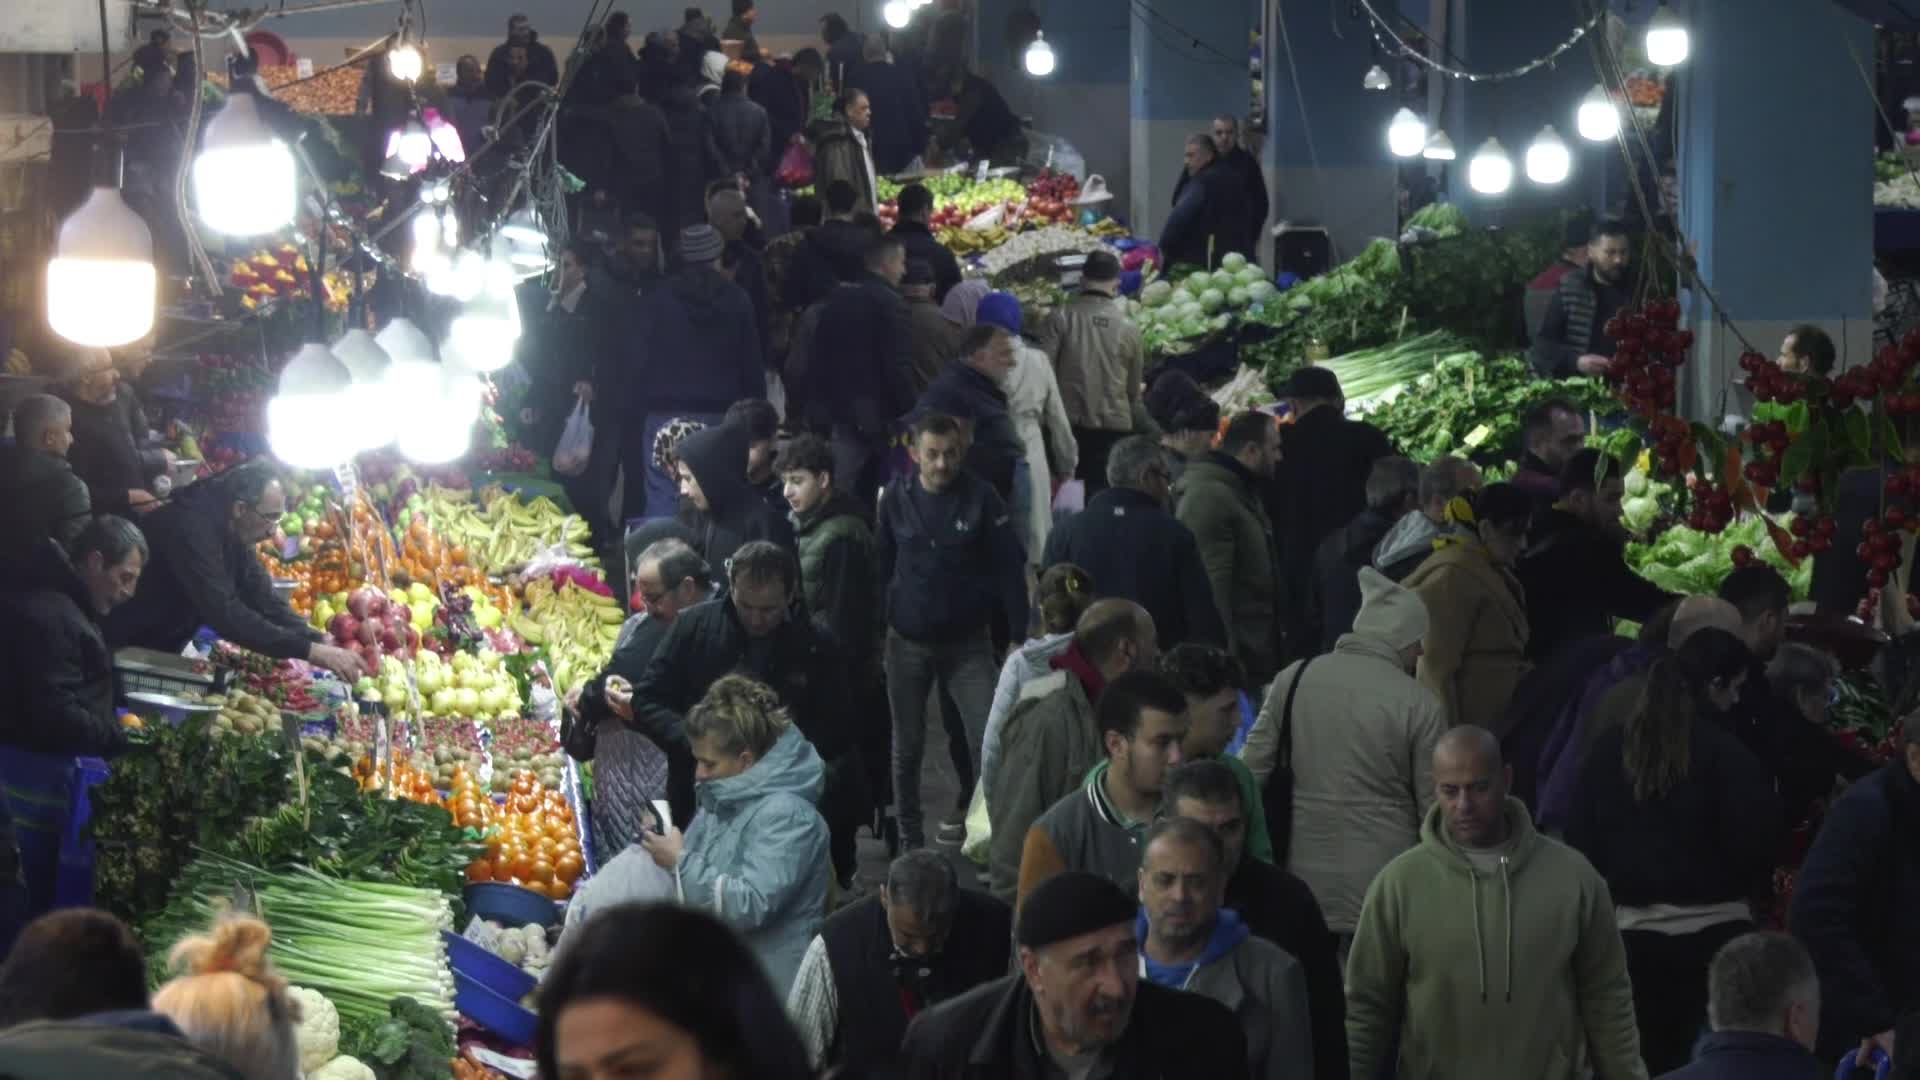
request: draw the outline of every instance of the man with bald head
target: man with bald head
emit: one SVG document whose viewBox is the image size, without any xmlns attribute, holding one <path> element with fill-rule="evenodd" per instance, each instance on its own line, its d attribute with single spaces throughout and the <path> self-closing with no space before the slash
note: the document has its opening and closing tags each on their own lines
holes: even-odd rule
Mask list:
<svg viewBox="0 0 1920 1080">
<path fill-rule="evenodd" d="M 1447 731 L 1433 750 L 1434 803 L 1423 823 L 1420 845 L 1391 861 L 1368 889 L 1349 960 L 1347 1028 L 1352 1076 L 1393 1074 L 1448 1080 L 1496 1076 L 1567 1080 L 1590 1074 L 1602 1080 L 1645 1080 L 1625 956 L 1606 882 L 1578 852 L 1534 830 L 1526 806 L 1508 796 L 1511 772 L 1491 731 L 1465 724 Z"/>
<path fill-rule="evenodd" d="M 1069 648 L 1051 661 L 1052 672 L 1024 686 L 1000 733 L 995 768 L 982 777 L 991 826 L 990 882 L 994 895 L 1011 901 L 1016 889 L 1023 846 L 1029 827 L 1058 799 L 1079 788 L 1088 771 L 1106 757 L 1094 710 L 1108 682 L 1134 670 L 1152 670 L 1159 655 L 1154 619 L 1136 602 L 1114 598 L 1095 602 L 1079 619 Z"/>
</svg>

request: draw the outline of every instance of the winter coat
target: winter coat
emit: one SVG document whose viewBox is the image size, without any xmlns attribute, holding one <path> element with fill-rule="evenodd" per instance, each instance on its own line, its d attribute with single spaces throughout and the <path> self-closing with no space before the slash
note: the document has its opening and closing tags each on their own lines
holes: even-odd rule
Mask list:
<svg viewBox="0 0 1920 1080">
<path fill-rule="evenodd" d="M 1278 667 L 1281 649 L 1277 623 L 1282 595 L 1273 526 L 1259 497 L 1254 476 L 1235 459 L 1212 450 L 1205 457 L 1188 464 L 1177 508 L 1178 518 L 1195 536 L 1217 608 L 1225 622 L 1229 645 L 1242 664 L 1252 685 L 1262 685 Z"/>
<path fill-rule="evenodd" d="M 1432 799 L 1431 751 L 1447 727 L 1443 706 L 1431 690 L 1404 672 L 1397 651 L 1380 639 L 1349 633 L 1330 652 L 1309 662 L 1294 698 L 1291 746 L 1295 788 L 1287 867 L 1310 886 L 1335 933 L 1352 933 L 1367 887 L 1383 866 L 1417 843 L 1422 815 Z M 1298 663 L 1277 675 L 1240 756 L 1263 788 L 1277 764 L 1283 709 Z"/>
<path fill-rule="evenodd" d="M 1322 541 L 1366 509 L 1365 487 L 1375 461 L 1395 452 L 1386 437 L 1369 423 L 1345 419 L 1336 406 L 1317 407 L 1282 428 L 1282 457 L 1263 493 L 1279 546 L 1283 580 L 1301 583 L 1285 597 L 1285 628 L 1290 652 L 1304 654 L 1318 647 L 1322 630 L 1313 616 L 1309 583 L 1313 580 L 1315 556 Z"/>
<path fill-rule="evenodd" d="M 1270 201 L 1264 171 L 1257 158 L 1242 146 L 1237 145 L 1221 158 L 1219 163 L 1238 180 L 1245 195 L 1248 213 L 1247 223 L 1256 250 L 1267 235 L 1264 227 L 1270 212 Z M 1174 190 L 1172 204 L 1178 204 L 1190 179 L 1189 175 L 1183 170 Z M 1249 259 L 1257 261 L 1256 252 L 1247 252 Z"/>
<path fill-rule="evenodd" d="M 935 495 L 924 490 L 917 476 L 897 477 L 886 487 L 879 506 L 876 551 L 878 577 L 887 584 L 887 625 L 892 632 L 918 643 L 966 641 L 986 634 L 992 621 L 998 619 L 1009 640 L 1021 640 L 1027 625 L 1026 559 L 1004 503 L 988 484 L 962 469 L 947 490 Z"/>
<path fill-rule="evenodd" d="M 559 81 L 559 67 L 552 49 L 539 41 L 537 32 L 532 32 L 526 45 L 527 65 L 524 76 L 525 80 L 542 83 L 557 88 Z M 509 41 L 497 45 L 490 53 L 486 64 L 484 77 L 487 92 L 496 99 L 504 97 L 512 87 L 509 53 L 514 44 Z"/>
<path fill-rule="evenodd" d="M 956 360 L 964 329 L 949 321 L 939 306 L 928 298 L 906 298 L 910 320 L 911 349 L 910 374 L 914 399 L 918 399 L 938 376 Z"/>
<path fill-rule="evenodd" d="M 902 242 L 908 260 L 919 259 L 926 261 L 934 274 L 934 286 L 933 299 L 936 304 L 943 303 L 948 293 L 961 279 L 961 269 L 956 256 L 936 239 L 930 228 L 922 222 L 911 220 L 900 220 L 894 225 L 889 234 Z"/>
<path fill-rule="evenodd" d="M 1078 463 L 1078 450 L 1051 366 L 1044 354 L 1022 340 L 1015 343 L 1016 362 L 1008 377 L 1006 387 L 1009 413 L 1015 430 L 1024 447 L 1024 460 L 1034 488 L 1022 534 L 1031 565 L 1041 566 L 1039 555 L 1046 547 L 1052 527 L 1051 478 L 1072 478 Z M 944 323 L 944 315 L 935 314 Z"/>
<path fill-rule="evenodd" d="M 771 125 L 766 110 L 743 94 L 721 94 L 708 105 L 722 175 L 744 174 L 758 184 L 771 175 L 774 159 Z"/>
<path fill-rule="evenodd" d="M 65 1021 L 32 1021 L 0 1031 L 0 1057 L 9 1080 L 240 1080 L 241 1075 L 215 1055 L 191 1045 L 175 1028 L 172 1033 L 103 1022 L 100 1017 Z"/>
<path fill-rule="evenodd" d="M 1731 1030 L 1713 1032 L 1704 1036 L 1696 1046 L 1693 1063 L 1663 1075 L 1657 1080 L 1815 1080 L 1826 1075 L 1822 1062 L 1797 1041 L 1772 1034 Z"/>
<path fill-rule="evenodd" d="M 1445 532 L 1445 527 L 1436 524 L 1423 512 L 1416 511 L 1402 517 L 1379 541 L 1373 550 L 1372 565 L 1391 580 L 1401 583 L 1434 552 L 1434 540 Z"/>
<path fill-rule="evenodd" d="M 1123 888 L 1137 887 L 1137 876 L 1149 822 L 1135 822 L 1125 817 L 1108 797 L 1103 780 L 1111 762 L 1102 761 L 1093 767 L 1084 784 L 1049 807 L 1026 832 L 1018 879 L 1016 909 L 1033 890 L 1053 876 L 1068 871 L 1083 871 L 1106 878 Z"/>
<path fill-rule="evenodd" d="M 852 185 L 856 193 L 855 210 L 877 211 L 878 201 L 874 188 L 876 175 L 871 154 L 867 146 L 843 116 L 836 115 L 813 122 L 807 134 L 814 147 L 815 173 L 814 189 L 823 196 L 830 184 L 843 179 Z"/>
<path fill-rule="evenodd" d="M 674 415 L 682 413 L 723 413 L 736 400 L 766 396 L 766 382 L 753 306 L 745 291 L 714 269 L 696 267 L 683 270 L 641 300 L 640 333 L 647 346 L 646 377 L 637 381 L 631 415 Z"/>
<path fill-rule="evenodd" d="M 807 515 L 792 514 L 798 551 L 803 599 L 812 618 L 838 642 L 852 671 L 865 671 L 872 667 L 882 635 L 880 585 L 876 575 L 873 529 L 863 514 L 860 501 L 849 493 L 835 490 L 827 502 Z"/>
<path fill-rule="evenodd" d="M 921 86 L 909 68 L 892 62 L 861 63 L 846 74 L 845 87 L 866 92 L 873 112 L 869 132 L 875 169 L 879 175 L 891 175 L 904 172 L 912 161 L 923 154 L 928 144 L 928 104 Z"/>
<path fill-rule="evenodd" d="M 905 1080 L 1041 1080 L 1058 1075 L 1034 1025 L 1036 1005 L 1023 975 L 1015 974 L 984 985 L 919 1015 L 908 1029 L 900 1052 Z M 1108 1057 L 1113 1066 L 1107 1080 L 1179 1080 L 1204 1077 L 1208 1080 L 1251 1080 L 1244 1033 L 1232 1011 L 1208 997 L 1165 989 L 1144 981 L 1139 984 L 1127 1025 Z"/>
<path fill-rule="evenodd" d="M 669 91 L 661 103 L 670 136 L 670 154 L 667 160 L 668 199 L 665 205 L 670 219 L 661 222 L 664 235 L 677 241 L 679 230 L 687 226 L 706 222 L 705 191 L 708 182 L 722 175 L 721 155 L 715 141 L 711 118 L 694 89 L 683 84 Z"/>
<path fill-rule="evenodd" d="M 1066 651 L 1072 644 L 1073 634 L 1069 631 L 1026 641 L 1007 656 L 999 674 L 985 730 L 978 780 L 983 795 L 990 787 L 999 763 L 1001 742 L 1006 721 L 1028 684 L 1044 677 L 1053 670 L 1051 661 Z"/>
<path fill-rule="evenodd" d="M 1588 680 L 1634 646 L 1632 640 L 1609 633 L 1579 640 L 1562 649 L 1522 678 L 1508 707 L 1502 756 L 1513 767 L 1514 778 L 1510 793 L 1536 810 L 1536 820 L 1540 820 L 1541 761 L 1549 744 L 1564 748 L 1564 738 L 1558 731 L 1563 718 L 1582 695 Z"/>
<path fill-rule="evenodd" d="M 52 538 L 64 548 L 72 544 L 92 516 L 89 492 L 85 483 L 77 476 L 66 458 L 42 449 L 17 445 L 0 449 L 0 506 L 5 506 L 10 519 L 3 544 L 10 548 L 35 547 L 41 539 Z"/>
<path fill-rule="evenodd" d="M 1344 975 L 1336 946 L 1336 937 L 1329 929 L 1313 892 L 1301 879 L 1283 869 L 1244 854 L 1226 886 L 1223 905 L 1237 912 L 1255 936 L 1274 944 L 1299 961 L 1304 970 L 1312 1034 L 1313 1076 L 1319 1080 L 1350 1080 L 1345 1029 Z"/>
<path fill-rule="evenodd" d="M 1422 826 L 1420 845 L 1390 862 L 1369 887 L 1348 960 L 1348 1037 L 1354 1077 L 1382 1075 L 1397 1035 L 1399 1075 L 1440 1080 L 1503 1077 L 1573 1080 L 1590 1067 L 1599 1080 L 1645 1080 L 1625 953 L 1606 882 L 1577 852 L 1535 831 L 1525 806 L 1509 798 L 1505 814 L 1510 836 L 1498 874 L 1480 872 L 1446 829 L 1441 806 L 1431 808 Z"/>
<path fill-rule="evenodd" d="M 726 563 L 742 545 L 755 540 L 767 540 L 791 552 L 796 550 L 793 529 L 787 516 L 770 507 L 745 477 L 749 432 L 737 425 L 722 424 L 695 432 L 682 442 L 676 455 L 692 472 L 709 504 L 705 512 L 691 510 L 685 516 L 699 540 L 693 545 L 717 576 L 724 576 Z"/>
<path fill-rule="evenodd" d="M 1051 536 L 1040 564 L 1048 567 L 1064 562 L 1079 566 L 1091 574 L 1096 598 L 1119 597 L 1137 602 L 1151 614 L 1162 650 L 1187 642 L 1225 644 L 1226 632 L 1195 533 L 1147 494 L 1134 488 L 1112 487 L 1097 494 L 1080 514 L 1069 517 Z"/>
<path fill-rule="evenodd" d="M 551 455 L 577 402 L 574 386 L 582 380 L 593 384 L 598 407 L 589 410 L 596 427 L 612 427 L 613 413 L 627 388 L 614 360 L 621 312 L 609 309 L 621 301 L 589 284 L 569 311 L 562 303 L 549 303 L 553 296 L 540 286 L 525 291 L 522 307 L 525 332 L 515 347 L 520 366 L 531 381 L 523 404 L 534 411 L 532 424 L 523 429 L 522 440 L 538 452 Z"/>
<path fill-rule="evenodd" d="M 1901 759 L 1853 785 L 1832 805 L 1800 871 L 1789 914 L 1789 929 L 1810 951 L 1821 983 L 1822 995 L 1818 1053 L 1830 1060 L 1867 1038 L 1891 1029 L 1920 1003 L 1920 925 L 1912 918 L 1920 903 L 1920 788 Z"/>
<path fill-rule="evenodd" d="M 114 660 L 101 633 L 90 592 L 62 550 L 45 538 L 0 569 L 0 687 L 4 688 L 4 708 L 0 708 L 0 745 L 39 753 L 80 756 L 111 756 L 124 750 L 128 742 L 114 711 Z"/>
<path fill-rule="evenodd" d="M 1140 943 L 1140 980 L 1170 989 L 1189 992 L 1214 1000 L 1233 1011 L 1246 1038 L 1251 1074 L 1271 1080 L 1293 1080 L 1311 1075 L 1313 1055 L 1306 980 L 1299 960 L 1270 942 L 1254 937 L 1236 912 L 1223 908 L 1216 916 L 1208 945 L 1194 965 L 1171 967 L 1157 964 L 1147 955 L 1148 913 L 1143 909 L 1136 920 L 1136 936 Z"/>
<path fill-rule="evenodd" d="M 1428 609 L 1430 624 L 1418 670 L 1418 678 L 1438 694 L 1446 709 L 1447 725 L 1478 724 L 1503 737 L 1508 704 L 1530 665 L 1525 658 L 1528 629 L 1523 589 L 1510 570 L 1494 564 L 1478 541 L 1468 540 L 1439 549 L 1402 583 L 1419 594 Z"/>
<path fill-rule="evenodd" d="M 868 273 L 855 286 L 833 289 L 819 313 L 805 371 L 795 374 L 789 361 L 789 376 L 802 385 L 806 399 L 819 420 L 874 435 L 886 433 L 893 422 L 914 407 L 910 376 L 912 349 L 911 316 L 906 301 L 884 279 Z"/>
<path fill-rule="evenodd" d="M 1013 425 L 1007 394 L 1001 385 L 963 359 L 957 359 L 931 383 L 915 405 L 911 417 L 941 412 L 970 426 L 970 439 L 965 460 L 966 468 L 990 483 L 1003 499 L 1012 502 L 1016 473 L 1025 465 L 1026 447 Z M 1015 532 L 1023 536 L 1027 525 L 1024 520 Z"/>
<path fill-rule="evenodd" d="M 1357 576 L 1358 570 L 1371 564 L 1375 548 L 1399 522 L 1384 511 L 1370 508 L 1363 510 L 1344 526 L 1323 539 L 1314 556 L 1314 578 L 1316 589 L 1314 600 L 1315 619 L 1320 629 L 1319 652 L 1332 651 L 1340 637 L 1351 632 L 1362 602 Z M 1403 516 L 1416 517 L 1422 516 L 1414 513 Z"/>
<path fill-rule="evenodd" d="M 764 967 L 777 994 L 784 999 L 809 944 L 823 922 L 832 872 L 826 824 L 816 809 L 824 787 L 825 768 L 820 755 L 796 727 L 788 727 L 765 756 L 739 775 L 701 783 L 698 790 L 699 811 L 687 831 L 676 874 L 680 902 L 709 910 L 739 933 Z"/>
<path fill-rule="evenodd" d="M 755 64 L 748 81 L 748 96 L 767 111 L 771 129 L 772 143 L 778 153 L 783 153 L 793 137 L 804 130 L 806 118 L 806 101 L 790 67 L 767 63 Z"/>
<path fill-rule="evenodd" d="M 608 127 L 611 174 L 605 186 L 627 213 L 647 213 L 664 229 L 672 208 L 669 169 L 674 138 L 665 113 L 633 93 L 616 98 L 607 109 L 605 121 Z M 663 236 L 669 243 L 676 238 Z"/>
<path fill-rule="evenodd" d="M 1644 623 L 1657 610 L 1675 598 L 1629 569 L 1624 559 L 1624 543 L 1562 510 L 1552 508 L 1534 519 L 1531 541 L 1515 572 L 1525 591 L 1529 632 L 1528 657 L 1540 663 L 1577 639 L 1610 631 L 1612 618 Z"/>
<path fill-rule="evenodd" d="M 1095 718 L 1094 704 L 1084 683 L 1069 671 L 1057 670 L 1025 684 L 1002 730 L 998 766 L 984 790 L 991 824 L 990 892 L 1010 902 L 1016 894 L 1028 829 L 1059 800 L 1080 788 L 1086 772 L 1107 756 Z"/>
<path fill-rule="evenodd" d="M 161 472 L 163 461 L 142 451 L 140 441 L 146 434 L 133 428 L 133 414 L 137 407 L 130 393 L 123 386 L 113 401 L 101 406 L 68 395 L 63 398 L 71 406 L 73 440 L 66 457 L 73 472 L 87 485 L 93 513 L 131 517 L 128 494 L 129 490 L 150 490 L 151 481 Z"/>
<path fill-rule="evenodd" d="M 1536 372 L 1544 378 L 1569 378 L 1579 375 L 1577 363 L 1582 355 L 1613 356 L 1616 344 L 1605 332 L 1605 327 L 1615 314 L 1632 303 L 1632 290 L 1628 283 L 1602 284 L 1589 268 L 1566 274 L 1549 300 L 1534 336 L 1529 357 Z"/>
<path fill-rule="evenodd" d="M 1158 246 L 1168 266 L 1189 264 L 1216 268 L 1224 255 L 1234 252 L 1253 258 L 1257 253 L 1246 186 L 1240 176 L 1218 160 L 1190 177 L 1162 228 Z"/>
<path fill-rule="evenodd" d="M 1036 331 L 1036 343 L 1054 364 L 1066 412 L 1073 426 L 1103 431 L 1130 432 L 1134 429 L 1133 410 L 1142 400 L 1145 351 L 1140 331 L 1127 316 L 1123 302 L 1102 292 L 1083 291 L 1050 313 Z"/>
<path fill-rule="evenodd" d="M 140 524 L 151 551 L 135 595 L 106 618 L 107 641 L 113 648 L 138 646 L 177 653 L 203 625 L 238 646 L 278 659 L 305 659 L 312 644 L 323 638 L 274 591 L 272 580 L 251 545 L 244 544 L 233 535 L 222 488 L 202 483 L 191 486 L 167 505 L 142 517 Z"/>
</svg>

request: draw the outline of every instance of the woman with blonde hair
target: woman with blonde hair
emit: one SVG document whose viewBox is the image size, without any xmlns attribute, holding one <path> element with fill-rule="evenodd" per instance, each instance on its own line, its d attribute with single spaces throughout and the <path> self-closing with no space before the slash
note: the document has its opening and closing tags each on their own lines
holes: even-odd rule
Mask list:
<svg viewBox="0 0 1920 1080">
<path fill-rule="evenodd" d="M 288 994 L 286 981 L 274 972 L 266 957 L 272 934 L 267 924 L 252 916 L 228 915 L 218 919 L 208 933 L 185 938 L 171 949 L 170 964 L 179 974 L 160 988 L 151 1001 L 153 1009 L 171 1019 L 191 1044 L 225 1062 L 246 1080 L 299 1080 L 301 1073 L 295 1027 L 300 1018 L 298 1003 Z"/>
</svg>

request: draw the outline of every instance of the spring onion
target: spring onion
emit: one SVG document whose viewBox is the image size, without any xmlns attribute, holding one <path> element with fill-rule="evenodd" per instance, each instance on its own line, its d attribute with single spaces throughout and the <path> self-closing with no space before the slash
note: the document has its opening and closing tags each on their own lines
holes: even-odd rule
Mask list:
<svg viewBox="0 0 1920 1080">
<path fill-rule="evenodd" d="M 1432 371 L 1440 358 L 1467 351 L 1459 339 L 1443 331 L 1431 331 L 1378 347 L 1354 352 L 1326 361 L 1321 365 L 1335 372 L 1339 377 L 1344 394 L 1350 403 L 1363 403 L 1409 383 Z"/>
</svg>

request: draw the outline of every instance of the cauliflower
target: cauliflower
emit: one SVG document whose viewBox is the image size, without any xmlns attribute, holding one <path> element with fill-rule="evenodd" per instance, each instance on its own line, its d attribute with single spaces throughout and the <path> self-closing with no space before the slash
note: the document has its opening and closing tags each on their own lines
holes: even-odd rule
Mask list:
<svg viewBox="0 0 1920 1080">
<path fill-rule="evenodd" d="M 340 1019 L 335 1007 L 322 993 L 298 986 L 289 988 L 290 995 L 298 1002 L 301 1018 L 296 1034 L 300 1057 L 300 1066 L 303 1073 L 314 1073 L 337 1056 L 340 1031 Z"/>
<path fill-rule="evenodd" d="M 371 1068 L 357 1059 L 347 1056 L 337 1056 L 318 1069 L 305 1074 L 305 1080 L 377 1080 L 376 1075 Z"/>
</svg>

